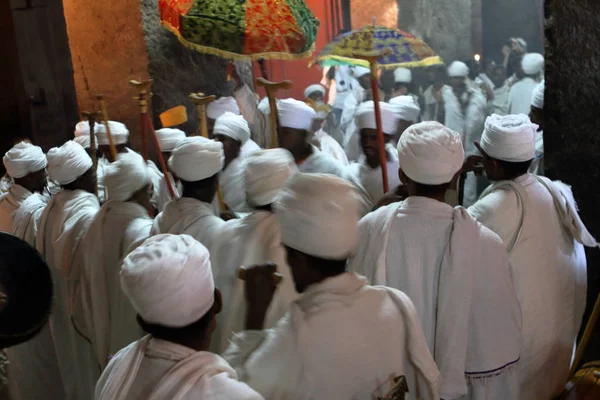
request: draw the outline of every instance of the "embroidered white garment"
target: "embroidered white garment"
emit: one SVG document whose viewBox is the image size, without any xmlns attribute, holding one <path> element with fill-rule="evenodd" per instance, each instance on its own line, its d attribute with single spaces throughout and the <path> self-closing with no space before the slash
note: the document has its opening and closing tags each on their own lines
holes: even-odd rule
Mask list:
<svg viewBox="0 0 600 400">
<path fill-rule="evenodd" d="M 305 173 L 322 173 L 334 175 L 340 177 L 344 177 L 344 170 L 343 165 L 332 157 L 323 152 L 316 147 L 311 145 L 312 147 L 312 153 L 307 159 L 298 164 L 299 171 Z"/>
<path fill-rule="evenodd" d="M 268 399 L 370 399 L 385 395 L 390 389 L 390 379 L 402 375 L 406 377 L 409 389 L 406 399 L 439 399 L 439 373 L 428 350 L 414 307 L 406 295 L 394 289 L 368 286 L 364 277 L 351 273 L 345 273 L 311 286 L 291 305 L 288 313 L 273 329 L 264 331 L 247 331 L 235 336 L 224 356 L 236 370 L 240 378 Z"/>
<path fill-rule="evenodd" d="M 238 381 L 234 370 L 218 355 L 203 351 L 199 352 L 177 344 L 146 336 L 123 349 L 113 358 L 97 384 L 95 396 L 95 400 L 132 400 L 136 399 L 159 400 L 169 399 L 178 400 L 208 399 L 223 400 L 259 400 L 263 398 L 245 384 Z"/>
<path fill-rule="evenodd" d="M 587 281 L 585 252 L 579 240 L 592 247 L 596 242 L 586 230 L 577 214 L 577 210 L 570 188 L 560 183 L 527 174 L 512 181 L 495 182 L 483 193 L 481 199 L 468 210 L 480 222 L 498 234 L 504 242 L 510 254 L 510 264 L 515 286 L 523 312 L 523 348 L 521 368 L 521 398 L 551 399 L 560 393 L 567 378 L 574 344 L 585 308 Z"/>
<path fill-rule="evenodd" d="M 489 230 L 476 223 L 463 208 L 454 208 L 435 200 L 422 197 L 410 197 L 403 202 L 378 209 L 361 220 L 359 224 L 359 250 L 349 269 L 362 273 L 375 284 L 384 285 L 402 290 L 411 298 L 419 315 L 428 345 L 440 370 L 442 380 L 440 393 L 442 398 L 491 399 L 518 399 L 521 314 L 509 271 L 506 252 L 499 238 Z"/>
<path fill-rule="evenodd" d="M 74 312 L 73 319 L 77 327 L 92 342 L 98 363 L 103 369 L 107 365 L 109 358 L 122 348 L 141 337 L 143 333 L 136 320 L 136 313 L 121 289 L 119 275 L 123 258 L 149 237 L 153 221 L 148 215 L 147 210 L 137 203 L 109 201 L 99 211 L 82 241 L 81 246 L 84 260 L 78 300 Z"/>
<path fill-rule="evenodd" d="M 71 320 L 79 286 L 83 259 L 80 249 L 81 239 L 87 231 L 100 207 L 96 196 L 80 190 L 63 190 L 52 198 L 40 217 L 36 242 L 36 248 L 49 264 L 53 276 L 55 301 L 49 323 L 59 363 L 60 371 L 65 386 L 66 398 L 75 400 L 91 397 L 95 383 L 99 376 L 100 369 L 93 352 L 91 344 L 75 330 Z"/>
</svg>

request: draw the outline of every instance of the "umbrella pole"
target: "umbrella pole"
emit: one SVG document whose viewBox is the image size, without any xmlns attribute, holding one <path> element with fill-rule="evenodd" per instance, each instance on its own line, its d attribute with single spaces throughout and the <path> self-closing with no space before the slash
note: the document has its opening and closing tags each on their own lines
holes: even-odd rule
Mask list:
<svg viewBox="0 0 600 400">
<path fill-rule="evenodd" d="M 208 130 L 206 110 L 206 106 L 210 103 L 216 100 L 216 96 L 212 95 L 210 96 L 206 96 L 202 93 L 191 93 L 188 98 L 195 103 L 198 115 L 199 125 L 199 134 L 203 137 L 208 138 Z"/>
<path fill-rule="evenodd" d="M 175 192 L 168 177 L 168 170 L 163 155 L 161 151 L 159 142 L 154 129 L 153 123 L 151 119 L 149 114 L 145 114 L 146 121 L 145 125 L 150 131 L 150 135 L 152 139 L 158 158 L 164 178 L 166 182 L 169 193 L 172 199 L 175 199 Z"/>
<path fill-rule="evenodd" d="M 278 148 L 278 143 L 277 136 L 279 123 L 278 122 L 278 114 L 275 95 L 279 89 L 289 90 L 292 86 L 292 82 L 287 80 L 280 82 L 271 82 L 263 78 L 258 78 L 256 81 L 257 86 L 261 86 L 264 87 L 269 101 L 270 111 L 271 139 L 270 148 Z"/>
</svg>

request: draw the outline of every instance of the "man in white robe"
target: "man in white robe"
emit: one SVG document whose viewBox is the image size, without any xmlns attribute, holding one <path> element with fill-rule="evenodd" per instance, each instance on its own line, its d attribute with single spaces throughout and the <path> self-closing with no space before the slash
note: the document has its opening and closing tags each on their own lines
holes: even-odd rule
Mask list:
<svg viewBox="0 0 600 400">
<path fill-rule="evenodd" d="M 354 115 L 358 107 L 365 99 L 365 92 L 371 88 L 371 72 L 370 68 L 361 67 L 360 65 L 352 68 L 353 81 L 352 89 L 345 99 L 343 110 L 339 126 L 344 132 L 351 131 L 351 126 L 354 119 Z"/>
<path fill-rule="evenodd" d="M 461 138 L 467 157 L 478 153 L 473 141 L 480 140 L 487 114 L 487 101 L 481 91 L 469 87 L 466 82 L 470 69 L 462 62 L 455 61 L 447 68 L 451 86 L 442 88 L 443 101 L 445 112 L 445 126 L 461 134 Z M 483 185 L 484 178 L 470 174 L 464 185 L 463 205 L 467 206 L 472 204 L 477 200 L 479 193 L 484 189 L 479 187 Z"/>
<path fill-rule="evenodd" d="M 297 173 L 285 186 L 275 201 L 274 208 L 295 286 L 300 295 L 274 329 L 263 330 L 266 313 L 277 284 L 273 280 L 274 264 L 247 268 L 245 276 L 248 307 L 247 330 L 235 336 L 224 356 L 236 370 L 240 378 L 268 399 L 368 399 L 387 395 L 391 390 L 394 378 L 405 376 L 409 388 L 408 399 L 438 399 L 439 374 L 429 352 L 412 303 L 407 296 L 395 289 L 369 286 L 365 277 L 346 271 L 346 260 L 357 248 L 358 200 L 353 186 L 344 180 L 330 175 Z"/>
<path fill-rule="evenodd" d="M 359 130 L 362 154 L 359 160 L 346 168 L 346 178 L 356 186 L 361 196 L 361 204 L 360 213 L 361 217 L 369 213 L 385 193 L 383 183 L 377 127 L 375 119 L 374 101 L 369 101 L 361 104 L 355 114 L 355 123 Z M 385 153 L 388 187 L 388 191 L 393 189 L 400 185 L 400 180 L 398 176 L 399 165 L 396 152 L 393 147 L 387 145 L 392 141 L 398 130 L 399 117 L 392 106 L 387 103 L 380 102 L 380 107 L 385 146 Z"/>
<path fill-rule="evenodd" d="M 511 87 L 509 95 L 509 114 L 524 114 L 528 115 L 531 109 L 531 98 L 534 90 L 541 79 L 541 75 L 544 69 L 544 58 L 541 54 L 535 53 L 528 53 L 523 56 L 520 66 L 525 76 L 517 82 Z"/>
<path fill-rule="evenodd" d="M 482 195 L 481 199 L 469 209 L 469 213 L 484 225 L 499 235 L 509 252 L 510 267 L 523 315 L 523 351 L 521 355 L 521 387 L 520 398 L 548 400 L 560 394 L 567 379 L 575 340 L 579 330 L 586 302 L 586 260 L 583 246 L 597 247 L 597 243 L 581 222 L 571 190 L 567 185 L 527 173 L 531 161 L 535 156 L 536 125 L 531 123 L 526 115 L 508 116 L 503 117 L 492 115 L 486 122 L 486 128 L 480 144 L 486 174 L 494 182 Z"/>
<path fill-rule="evenodd" d="M 163 159 L 167 162 L 170 156 L 172 151 L 180 141 L 186 138 L 186 133 L 178 129 L 168 128 L 162 128 L 164 129 L 157 130 L 156 133 Z M 153 191 L 152 199 L 152 203 L 156 204 L 158 212 L 162 212 L 166 204 L 173 199 L 168 189 L 167 183 L 162 172 L 158 168 L 154 163 L 149 166 L 154 169 L 155 174 L 161 176 L 158 189 Z M 179 198 L 180 192 L 179 182 L 173 177 L 172 172 L 168 172 L 168 178 L 175 193 L 175 198 Z"/>
<path fill-rule="evenodd" d="M 494 113 L 500 115 L 507 115 L 509 112 L 509 107 L 508 105 L 510 88 L 507 81 L 506 72 L 506 68 L 502 65 L 496 65 L 493 69 L 490 75 L 494 85 L 493 94 L 493 98 L 489 101 L 491 113 Z"/>
<path fill-rule="evenodd" d="M 39 222 L 36 249 L 44 256 L 53 273 L 55 301 L 53 312 L 50 318 L 50 326 L 63 382 L 65 386 L 66 398 L 75 400 L 92 397 L 94 385 L 99 376 L 100 370 L 95 358 L 91 344 L 76 331 L 71 321 L 73 310 L 76 306 L 77 294 L 81 275 L 82 257 L 80 246 L 81 240 L 100 208 L 98 199 L 94 194 L 96 187 L 96 174 L 92 167 L 92 160 L 82 147 L 70 140 L 59 148 L 53 148 L 47 153 L 49 177 L 62 186 L 62 191 L 53 197 L 43 212 Z"/>
<path fill-rule="evenodd" d="M 43 207 L 47 201 L 41 194 L 47 186 L 47 175 L 46 170 L 47 162 L 46 157 L 41 148 L 26 142 L 20 142 L 8 151 L 3 158 L 3 163 L 7 171 L 7 175 L 13 179 L 14 181 L 5 195 L 0 196 L 0 231 L 12 233 L 14 229 L 14 220 L 15 214 L 29 197 L 35 196 L 34 201 Z"/>
<path fill-rule="evenodd" d="M 227 112 L 217 118 L 213 130 L 213 135 L 215 139 L 223 144 L 224 158 L 224 166 L 219 178 L 219 182 L 224 202 L 229 208 L 235 212 L 244 212 L 248 210 L 244 188 L 243 176 L 244 172 L 243 161 L 241 154 L 241 149 L 250 138 L 250 129 L 246 120 L 240 115 Z"/>
<path fill-rule="evenodd" d="M 265 322 L 266 328 L 272 328 L 288 309 L 289 305 L 297 296 L 285 256 L 285 251 L 281 243 L 279 226 L 272 210 L 271 205 L 287 180 L 298 171 L 291 154 L 283 149 L 260 150 L 244 162 L 245 189 L 247 200 L 253 211 L 225 234 L 219 237 L 220 242 L 215 254 L 218 275 L 216 282 L 226 300 L 223 313 L 219 316 L 214 348 L 220 353 L 226 349 L 232 334 L 243 330 L 246 317 L 246 306 L 242 281 L 237 278 L 237 269 L 241 266 L 260 264 L 273 261 L 277 266 L 277 272 L 284 278 L 277 290 L 268 310 Z"/>
<path fill-rule="evenodd" d="M 81 145 L 91 157 L 90 146 L 91 148 L 90 128 L 89 121 L 80 121 L 75 127 L 73 141 Z M 97 152 L 98 165 L 96 170 L 98 191 L 97 192 L 98 197 L 101 204 L 105 201 L 104 194 L 104 168 L 108 163 L 105 158 L 101 156 L 102 154 L 99 148 L 98 137 L 95 135 L 95 141 Z M 94 126 L 94 131 L 98 133 L 98 130 L 105 132 L 104 125 L 100 125 L 102 122 L 97 122 Z"/>
<path fill-rule="evenodd" d="M 316 115 L 311 130 L 313 133 L 309 141 L 318 148 L 322 152 L 330 156 L 343 165 L 348 165 L 348 159 L 346 153 L 338 140 L 337 140 L 328 132 L 338 132 L 337 136 L 343 141 L 343 134 L 336 126 L 334 121 L 335 117 L 331 111 L 322 110 L 316 111 Z"/>
<path fill-rule="evenodd" d="M 536 175 L 544 175 L 544 142 L 543 138 L 544 122 L 544 105 L 545 79 L 537 85 L 532 95 L 531 104 L 531 111 L 529 115 L 532 122 L 538 125 L 538 132 L 535 145 L 535 158 L 532 162 L 529 171 L 530 172 Z"/>
<path fill-rule="evenodd" d="M 261 400 L 262 397 L 243 383 L 237 381 L 236 373 L 221 357 L 208 351 L 215 325 L 215 316 L 220 312 L 222 305 L 221 296 L 214 283 L 207 249 L 188 235 L 160 235 L 149 239 L 124 259 L 120 277 L 121 287 L 138 314 L 138 321 L 148 335 L 124 348 L 113 358 L 99 380 L 95 392 L 95 400 L 231 399 L 250 400 Z"/>
<path fill-rule="evenodd" d="M 92 343 L 98 362 L 102 369 L 106 367 L 111 356 L 130 343 L 142 337 L 142 333 L 136 321 L 136 314 L 121 290 L 119 282 L 119 272 L 123 258 L 149 237 L 153 222 L 147 211 L 151 209 L 150 194 L 152 189 L 148 169 L 142 157 L 136 153 L 132 152 L 119 155 L 117 160 L 106 169 L 105 181 L 107 200 L 95 217 L 81 243 L 83 258 L 82 274 L 77 304 L 73 318 L 75 325 Z"/>
<path fill-rule="evenodd" d="M 443 65 L 434 65 L 428 71 L 428 77 L 430 85 L 423 91 L 422 98 L 422 104 L 423 108 L 422 119 L 424 121 L 437 121 L 443 123 L 445 118 L 444 115 L 443 97 L 442 93 L 448 85 L 446 84 L 447 76 L 447 68 Z"/>
<path fill-rule="evenodd" d="M 278 111 L 281 131 L 278 134 L 279 147 L 288 150 L 294 158 L 300 172 L 311 173 L 325 173 L 343 177 L 344 173 L 343 165 L 330 156 L 321 151 L 315 146 L 309 143 L 310 131 L 316 114 L 314 110 L 305 103 L 292 99 L 286 99 L 278 101 Z"/>
<path fill-rule="evenodd" d="M 399 138 L 406 129 L 419 121 L 421 112 L 420 107 L 418 103 L 413 96 L 407 96 L 399 95 L 401 96 L 396 96 L 389 100 L 389 104 L 393 109 L 399 120 L 397 132 L 394 139 L 394 146 L 396 146 Z"/>
<path fill-rule="evenodd" d="M 440 394 L 442 399 L 517 399 L 519 391 L 519 360 L 521 348 L 521 317 L 519 305 L 511 279 L 506 251 L 499 237 L 478 223 L 461 207 L 454 208 L 444 203 L 446 190 L 463 165 L 464 152 L 459 134 L 436 122 L 423 122 L 406 129 L 398 145 L 400 165 L 400 177 L 408 189 L 409 196 L 406 200 L 381 208 L 362 219 L 359 224 L 359 249 L 349 268 L 364 275 L 374 284 L 383 285 L 404 291 L 416 306 L 429 348 L 440 370 L 442 380 Z"/>
</svg>

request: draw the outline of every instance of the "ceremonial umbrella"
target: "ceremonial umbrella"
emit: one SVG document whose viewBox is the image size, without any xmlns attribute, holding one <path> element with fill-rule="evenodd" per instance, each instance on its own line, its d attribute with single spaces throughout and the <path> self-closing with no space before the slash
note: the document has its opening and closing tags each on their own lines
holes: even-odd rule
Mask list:
<svg viewBox="0 0 600 400">
<path fill-rule="evenodd" d="M 174 33 L 184 45 L 200 52 L 219 56 L 231 60 L 286 59 L 306 58 L 312 54 L 320 22 L 312 13 L 303 0 L 159 0 L 159 12 L 162 26 Z"/>
<path fill-rule="evenodd" d="M 340 35 L 322 49 L 311 64 L 318 63 L 323 66 L 354 65 L 371 67 L 368 60 L 356 58 L 355 53 L 376 53 L 389 49 L 390 51 L 377 59 L 377 64 L 384 69 L 393 69 L 399 67 L 425 67 L 443 63 L 442 59 L 424 42 L 409 33 L 393 28 L 372 25 Z"/>
</svg>

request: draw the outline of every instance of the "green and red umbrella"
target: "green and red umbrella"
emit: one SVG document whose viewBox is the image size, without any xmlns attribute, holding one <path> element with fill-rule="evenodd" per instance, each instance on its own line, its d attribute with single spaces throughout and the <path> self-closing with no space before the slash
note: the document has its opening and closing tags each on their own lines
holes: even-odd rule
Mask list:
<svg viewBox="0 0 600 400">
<path fill-rule="evenodd" d="M 159 0 L 159 11 L 162 26 L 174 33 L 183 44 L 200 52 L 216 55 L 232 60 L 285 59 L 306 58 L 312 54 L 320 22 L 312 13 L 303 0 Z"/>
</svg>

